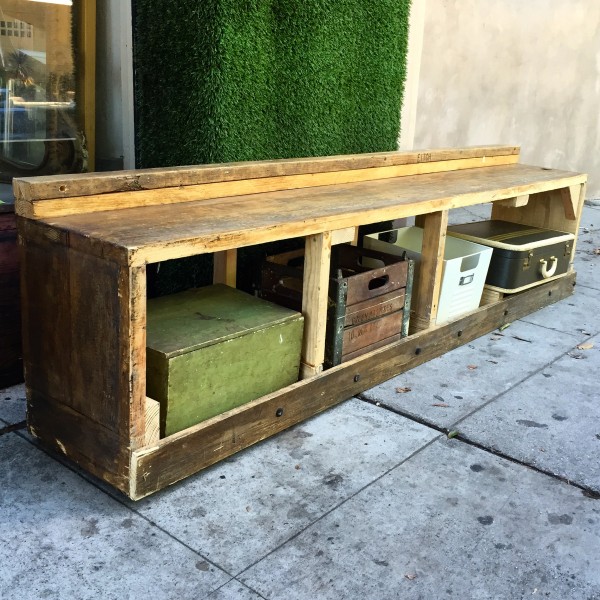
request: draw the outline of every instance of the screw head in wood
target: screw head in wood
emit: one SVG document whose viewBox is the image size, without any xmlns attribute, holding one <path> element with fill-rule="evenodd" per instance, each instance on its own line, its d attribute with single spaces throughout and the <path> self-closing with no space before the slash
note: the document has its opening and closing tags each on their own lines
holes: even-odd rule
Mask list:
<svg viewBox="0 0 600 600">
<path fill-rule="evenodd" d="M 354 382 L 359 382 L 361 378 L 360 374 L 356 374 L 354 377 Z"/>
<path fill-rule="evenodd" d="M 275 415 L 276 413 L 276 417 L 280 417 L 283 416 L 284 412 L 284 409 L 280 407 L 280 408 L 277 409 Z"/>
</svg>

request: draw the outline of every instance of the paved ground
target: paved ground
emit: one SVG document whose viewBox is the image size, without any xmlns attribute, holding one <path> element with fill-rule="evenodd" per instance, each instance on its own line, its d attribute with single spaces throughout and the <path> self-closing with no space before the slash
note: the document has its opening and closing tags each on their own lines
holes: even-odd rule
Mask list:
<svg viewBox="0 0 600 600">
<path fill-rule="evenodd" d="M 40 449 L 19 424 L 25 417 L 22 385 L 0 392 L 0 598 L 162 598 L 227 600 L 284 599 L 507 599 L 536 598 L 600 600 L 600 578 L 600 257 L 592 252 L 600 246 L 600 206 L 585 207 L 577 256 L 578 283 L 575 296 L 393 379 L 317 417 L 138 503 L 130 502 L 101 483 Z M 482 212 L 462 213 L 455 220 L 484 216 Z"/>
</svg>

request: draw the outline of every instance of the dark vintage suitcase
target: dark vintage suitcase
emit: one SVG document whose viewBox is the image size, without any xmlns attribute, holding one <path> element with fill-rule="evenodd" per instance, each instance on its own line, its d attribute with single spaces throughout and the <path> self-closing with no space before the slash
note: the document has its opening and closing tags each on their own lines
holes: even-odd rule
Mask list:
<svg viewBox="0 0 600 600">
<path fill-rule="evenodd" d="M 485 286 L 500 292 L 513 293 L 526 289 L 562 275 L 568 271 L 575 236 L 569 233 L 539 228 L 497 220 L 484 221 L 452 226 L 448 228 L 448 234 L 494 248 Z"/>
<path fill-rule="evenodd" d="M 382 346 L 393 342 L 408 334 L 414 263 L 406 258 L 343 244 L 332 247 L 326 339 L 326 350 L 325 363 L 327 367 L 334 366 Z M 295 310 L 301 310 L 302 302 L 304 251 L 298 250 L 266 258 L 262 268 L 261 297 Z"/>
</svg>

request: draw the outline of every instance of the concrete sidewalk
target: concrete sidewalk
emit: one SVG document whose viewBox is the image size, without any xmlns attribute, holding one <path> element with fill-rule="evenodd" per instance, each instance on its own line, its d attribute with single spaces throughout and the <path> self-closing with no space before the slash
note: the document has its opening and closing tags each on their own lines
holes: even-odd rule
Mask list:
<svg viewBox="0 0 600 600">
<path fill-rule="evenodd" d="M 229 600 L 412 599 L 600 599 L 600 255 L 600 206 L 585 206 L 576 260 L 578 285 L 572 297 L 399 376 L 316 417 L 138 503 L 130 502 L 107 486 L 38 447 L 19 423 L 26 417 L 22 385 L 0 392 L 0 599 L 164 598 Z M 457 222 L 486 215 L 464 211 L 453 217 Z"/>
</svg>

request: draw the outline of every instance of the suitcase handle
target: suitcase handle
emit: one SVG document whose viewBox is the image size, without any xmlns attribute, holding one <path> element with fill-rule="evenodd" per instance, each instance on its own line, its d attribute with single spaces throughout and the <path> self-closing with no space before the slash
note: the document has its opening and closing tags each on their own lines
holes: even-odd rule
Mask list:
<svg viewBox="0 0 600 600">
<path fill-rule="evenodd" d="M 558 262 L 556 257 L 552 256 L 549 260 L 551 261 L 552 265 L 549 269 L 548 266 L 548 261 L 544 259 L 540 259 L 540 271 L 543 278 L 545 279 L 553 276 L 556 271 L 557 267 L 557 262 Z"/>
</svg>

